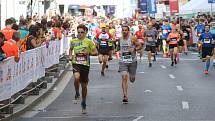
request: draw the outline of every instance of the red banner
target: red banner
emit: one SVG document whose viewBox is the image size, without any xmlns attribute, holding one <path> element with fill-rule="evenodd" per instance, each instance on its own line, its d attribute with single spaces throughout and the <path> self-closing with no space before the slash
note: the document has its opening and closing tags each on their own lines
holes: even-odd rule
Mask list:
<svg viewBox="0 0 215 121">
<path fill-rule="evenodd" d="M 179 12 L 179 4 L 178 0 L 169 0 L 170 11 L 170 15 L 172 15 Z"/>
</svg>

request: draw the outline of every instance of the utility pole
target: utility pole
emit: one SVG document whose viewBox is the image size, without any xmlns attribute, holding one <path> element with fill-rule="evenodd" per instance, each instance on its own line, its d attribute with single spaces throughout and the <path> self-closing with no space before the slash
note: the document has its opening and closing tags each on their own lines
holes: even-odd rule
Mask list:
<svg viewBox="0 0 215 121">
<path fill-rule="evenodd" d="M 30 3 L 31 7 L 30 5 L 30 11 L 31 9 L 30 13 L 32 19 L 33 6 L 32 8 L 33 4 L 33 0 L 31 0 Z"/>
</svg>

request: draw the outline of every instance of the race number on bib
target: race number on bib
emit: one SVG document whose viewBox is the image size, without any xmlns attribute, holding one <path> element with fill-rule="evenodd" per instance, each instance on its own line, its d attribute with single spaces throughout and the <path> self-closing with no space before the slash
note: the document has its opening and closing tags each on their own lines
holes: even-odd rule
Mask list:
<svg viewBox="0 0 215 121">
<path fill-rule="evenodd" d="M 148 39 L 148 41 L 153 41 L 153 38 L 151 37 L 147 37 Z"/>
<path fill-rule="evenodd" d="M 168 30 L 163 30 L 163 34 L 167 34 L 168 32 Z"/>
<path fill-rule="evenodd" d="M 177 39 L 175 38 L 171 38 L 171 41 L 177 41 Z"/>
<path fill-rule="evenodd" d="M 102 46 L 107 46 L 107 42 L 105 41 L 101 41 L 100 44 Z"/>
<path fill-rule="evenodd" d="M 82 53 L 77 53 L 76 56 L 76 63 L 79 64 L 87 64 L 87 55 Z"/>
<path fill-rule="evenodd" d="M 206 44 L 210 43 L 210 39 L 204 39 L 204 43 L 208 43 Z"/>
<path fill-rule="evenodd" d="M 122 53 L 122 61 L 126 63 L 131 63 L 132 61 L 132 57 L 131 52 L 126 52 Z"/>
<path fill-rule="evenodd" d="M 182 34 L 185 36 L 189 36 L 188 35 L 186 32 Z"/>
</svg>

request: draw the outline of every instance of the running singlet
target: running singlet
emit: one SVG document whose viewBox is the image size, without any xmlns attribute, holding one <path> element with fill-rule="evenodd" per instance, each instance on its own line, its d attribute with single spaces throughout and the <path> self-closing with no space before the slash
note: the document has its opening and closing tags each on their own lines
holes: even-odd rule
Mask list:
<svg viewBox="0 0 215 121">
<path fill-rule="evenodd" d="M 167 39 L 168 36 L 171 30 L 171 27 L 168 25 L 163 25 L 161 26 L 162 30 L 162 39 Z"/>
<path fill-rule="evenodd" d="M 97 38 L 100 49 L 104 49 L 108 48 L 108 42 L 110 38 L 111 40 L 112 36 L 108 33 L 99 33 L 96 35 L 96 39 Z"/>
<path fill-rule="evenodd" d="M 213 35 L 209 32 L 210 33 L 202 33 L 199 38 L 199 41 L 203 42 L 203 47 L 209 47 L 209 48 L 214 46 L 212 43 L 213 39 Z"/>
<path fill-rule="evenodd" d="M 83 39 L 85 40 L 80 40 L 77 38 L 73 39 L 70 42 L 70 47 L 73 48 L 74 52 L 73 54 L 74 54 L 72 58 L 72 64 L 79 64 L 83 65 L 90 66 L 90 62 L 89 55 L 88 55 L 83 52 L 87 52 L 86 51 L 90 53 L 94 48 L 96 48 L 95 44 L 89 39 L 87 38 Z"/>
<path fill-rule="evenodd" d="M 180 35 L 177 33 L 170 33 L 168 36 L 169 41 L 170 40 L 169 44 L 178 44 L 179 38 Z"/>
<path fill-rule="evenodd" d="M 145 31 L 138 31 L 135 33 L 135 37 L 136 36 L 139 43 L 144 44 L 143 36 L 144 32 Z"/>
<path fill-rule="evenodd" d="M 127 63 L 131 63 L 136 61 L 136 52 L 134 52 L 132 53 L 127 50 L 130 48 L 134 48 L 134 45 L 132 43 L 131 37 L 132 39 L 131 35 L 128 40 L 125 40 L 121 39 L 120 42 L 120 62 Z"/>
<path fill-rule="evenodd" d="M 197 33 L 197 36 L 200 36 L 202 32 L 203 34 L 204 30 L 204 25 L 203 24 L 199 24 L 197 25 L 196 25 L 195 29 Z"/>
</svg>

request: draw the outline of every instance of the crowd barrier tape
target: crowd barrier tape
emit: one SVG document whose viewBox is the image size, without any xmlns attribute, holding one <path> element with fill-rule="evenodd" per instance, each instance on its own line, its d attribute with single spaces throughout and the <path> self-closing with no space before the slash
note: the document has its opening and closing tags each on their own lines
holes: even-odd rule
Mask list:
<svg viewBox="0 0 215 121">
<path fill-rule="evenodd" d="M 59 61 L 60 55 L 68 51 L 68 47 L 69 43 L 68 38 L 64 38 L 60 41 L 51 41 L 48 46 L 44 45 L 40 47 L 30 50 L 20 54 L 20 59 L 18 63 L 14 61 L 14 57 L 11 57 L 6 59 L 1 62 L 0 63 L 0 101 L 2 101 L 11 98 L 11 96 L 22 90 L 27 87 L 30 83 L 36 81 L 40 78 L 45 76 L 45 68 L 48 68 L 55 64 L 59 63 Z"/>
</svg>

